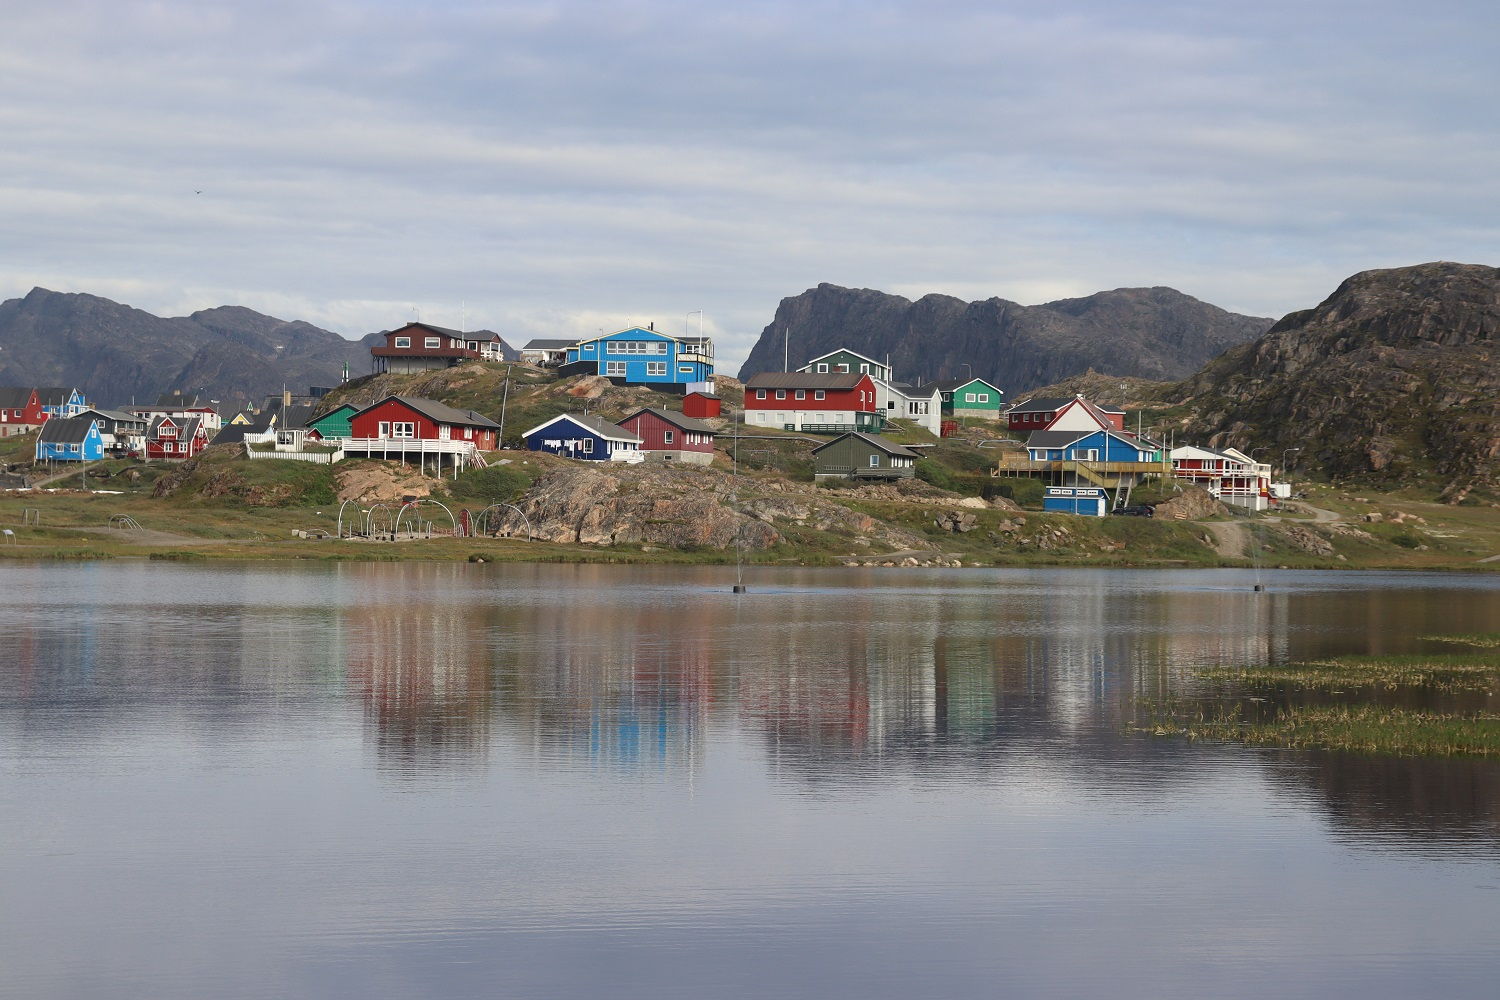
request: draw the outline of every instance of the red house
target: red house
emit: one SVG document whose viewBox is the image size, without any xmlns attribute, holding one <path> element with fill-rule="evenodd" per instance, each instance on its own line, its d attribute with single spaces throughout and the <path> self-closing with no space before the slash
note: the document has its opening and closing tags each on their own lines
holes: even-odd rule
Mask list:
<svg viewBox="0 0 1500 1000">
<path fill-rule="evenodd" d="M 618 422 L 618 426 L 643 439 L 639 449 L 649 460 L 672 461 L 700 464 L 711 464 L 717 431 L 700 420 L 672 411 L 645 408 Z"/>
<path fill-rule="evenodd" d="M 1022 400 L 1005 412 L 1009 430 L 1031 432 L 1045 430 L 1068 431 L 1087 431 L 1097 429 L 1124 431 L 1124 412 L 1092 403 L 1080 395 L 1069 398 L 1037 398 Z"/>
<path fill-rule="evenodd" d="M 488 331 L 464 332 L 418 322 L 414 322 L 383 334 L 386 344 L 370 348 L 374 372 L 407 373 L 446 368 L 473 360 L 501 360 L 514 355 L 499 335 Z"/>
<path fill-rule="evenodd" d="M 722 402 L 717 395 L 696 391 L 687 393 L 684 398 L 682 410 L 684 415 L 697 419 L 715 418 L 721 416 L 722 410 Z"/>
<path fill-rule="evenodd" d="M 199 454 L 207 445 L 209 437 L 201 417 L 187 417 L 159 416 L 150 424 L 146 437 L 146 459 L 151 460 L 185 460 Z"/>
<path fill-rule="evenodd" d="M 41 426 L 48 419 L 42 408 L 42 401 L 36 389 L 29 387 L 0 387 L 0 438 L 25 433 Z"/>
<path fill-rule="evenodd" d="M 342 450 L 345 457 L 365 457 L 418 463 L 425 471 L 429 465 L 440 475 L 445 471 L 457 472 L 468 465 L 484 465 L 480 452 L 498 448 L 499 425 L 475 411 L 460 410 L 434 400 L 414 397 L 389 396 L 350 416 L 350 437 L 343 441 Z"/>
<path fill-rule="evenodd" d="M 877 409 L 875 383 L 867 373 L 768 372 L 754 375 L 746 382 L 744 406 L 746 424 L 750 426 L 775 427 L 790 430 L 836 433 L 855 431 L 878 433 L 884 422 Z"/>
</svg>

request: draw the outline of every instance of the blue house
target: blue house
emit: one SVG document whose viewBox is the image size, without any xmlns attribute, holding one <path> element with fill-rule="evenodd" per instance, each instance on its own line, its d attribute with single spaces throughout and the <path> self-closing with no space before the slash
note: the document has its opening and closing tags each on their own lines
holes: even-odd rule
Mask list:
<svg viewBox="0 0 1500 1000">
<path fill-rule="evenodd" d="M 55 417 L 48 420 L 38 432 L 35 455 L 36 460 L 67 461 L 81 462 L 98 460 L 104 458 L 104 444 L 98 420 L 91 417 L 77 417 L 67 418 Z"/>
<path fill-rule="evenodd" d="M 1036 431 L 1029 436 L 1026 445 L 1031 461 L 1074 461 L 1124 463 L 1160 463 L 1162 459 L 1161 448 L 1156 443 L 1121 432 L 1101 429 L 1089 432 L 1073 431 Z"/>
<path fill-rule="evenodd" d="M 618 332 L 580 341 L 567 349 L 566 359 L 558 371 L 563 376 L 584 374 L 604 376 L 617 385 L 642 385 L 662 391 L 685 394 L 693 383 L 707 383 L 715 373 L 711 337 L 673 336 L 648 328 L 633 327 Z"/>
<path fill-rule="evenodd" d="M 524 433 L 523 437 L 529 450 L 544 452 L 581 460 L 602 461 L 640 462 L 645 460 L 645 454 L 641 449 L 643 438 L 595 415 L 562 414 Z"/>
<path fill-rule="evenodd" d="M 42 410 L 50 419 L 75 417 L 90 406 L 81 390 L 67 387 L 38 387 L 37 392 L 42 406 Z"/>
</svg>

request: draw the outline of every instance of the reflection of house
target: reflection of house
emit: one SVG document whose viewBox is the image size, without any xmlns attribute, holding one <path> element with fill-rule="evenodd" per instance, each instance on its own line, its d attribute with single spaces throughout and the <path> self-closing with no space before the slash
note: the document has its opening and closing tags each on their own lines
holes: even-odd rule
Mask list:
<svg viewBox="0 0 1500 1000">
<path fill-rule="evenodd" d="M 643 441 L 639 435 L 596 416 L 583 414 L 562 414 L 524 433 L 523 437 L 529 450 L 544 452 L 581 460 L 598 461 L 639 462 L 645 460 L 641 448 Z"/>
<path fill-rule="evenodd" d="M 633 327 L 619 332 L 580 341 L 567 349 L 566 360 L 559 372 L 565 376 L 585 374 L 603 376 L 618 385 L 644 385 L 663 391 L 684 393 L 714 377 L 713 341 L 706 337 L 676 337 L 650 328 Z"/>
<path fill-rule="evenodd" d="M 716 436 L 716 430 L 699 420 L 672 411 L 644 408 L 618 422 L 621 428 L 641 438 L 640 451 L 649 459 L 697 464 L 711 464 Z"/>
<path fill-rule="evenodd" d="M 1264 510 L 1270 505 L 1271 471 L 1269 464 L 1257 463 L 1249 456 L 1233 448 L 1217 449 L 1186 446 L 1173 449 L 1171 455 L 1173 474 L 1177 479 L 1187 481 L 1205 490 L 1223 502 L 1257 511 Z"/>
<path fill-rule="evenodd" d="M 747 426 L 776 427 L 787 430 L 839 433 L 847 431 L 879 431 L 884 422 L 877 408 L 876 387 L 870 375 L 865 373 L 767 372 L 754 375 L 746 382 L 744 402 L 745 422 Z"/>
<path fill-rule="evenodd" d="M 208 443 L 208 435 L 201 418 L 164 415 L 155 418 L 150 425 L 146 438 L 146 459 L 185 460 L 199 454 Z"/>
<path fill-rule="evenodd" d="M 39 430 L 35 450 L 35 460 L 40 461 L 94 461 L 103 458 L 104 446 L 97 419 L 89 416 L 77 416 L 66 418 L 51 418 Z"/>
<path fill-rule="evenodd" d="M 903 446 L 886 441 L 879 437 L 855 432 L 850 432 L 813 449 L 815 481 L 838 478 L 894 480 L 914 477 L 917 455 Z"/>
</svg>

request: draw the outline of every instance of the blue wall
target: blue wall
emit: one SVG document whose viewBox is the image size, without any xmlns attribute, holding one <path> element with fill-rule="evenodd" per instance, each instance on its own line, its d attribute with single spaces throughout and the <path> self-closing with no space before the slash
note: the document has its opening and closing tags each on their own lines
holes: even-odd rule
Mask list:
<svg viewBox="0 0 1500 1000">
<path fill-rule="evenodd" d="M 36 460 L 71 461 L 95 461 L 103 458 L 103 444 L 97 423 L 90 428 L 88 436 L 83 442 L 64 443 L 60 442 L 38 441 L 36 447 Z"/>
<path fill-rule="evenodd" d="M 1032 459 L 1049 461 L 1082 459 L 1089 450 L 1098 450 L 1097 461 L 1118 462 L 1148 462 L 1157 460 L 1158 452 L 1136 447 L 1114 435 L 1100 431 L 1088 435 L 1072 443 L 1065 449 L 1033 449 L 1031 455 Z"/>
<path fill-rule="evenodd" d="M 678 361 L 678 354 L 689 348 L 663 334 L 638 327 L 581 343 L 567 351 L 567 364 L 582 362 L 589 363 L 597 374 L 614 379 L 623 379 L 626 384 L 663 385 L 678 385 L 706 380 L 713 375 L 713 364 L 696 361 Z M 619 347 L 624 342 L 631 342 L 663 345 L 663 353 L 626 353 Z M 608 362 L 623 362 L 623 373 L 610 371 Z M 664 371 L 654 374 L 647 371 L 650 364 L 663 365 Z"/>
<path fill-rule="evenodd" d="M 1074 488 L 1048 488 L 1044 500 L 1044 512 L 1067 513 L 1089 516 L 1104 516 L 1107 511 L 1107 498 L 1103 489 L 1089 487 L 1078 487 Z"/>
<path fill-rule="evenodd" d="M 612 449 L 631 447 L 623 443 L 609 441 L 586 427 L 565 419 L 554 422 L 526 437 L 526 445 L 529 450 L 543 452 L 581 460 L 606 461 L 610 459 Z M 548 445 L 547 441 L 577 442 L 577 447 L 570 449 L 565 446 Z M 593 441 L 592 452 L 582 451 L 583 440 Z"/>
</svg>

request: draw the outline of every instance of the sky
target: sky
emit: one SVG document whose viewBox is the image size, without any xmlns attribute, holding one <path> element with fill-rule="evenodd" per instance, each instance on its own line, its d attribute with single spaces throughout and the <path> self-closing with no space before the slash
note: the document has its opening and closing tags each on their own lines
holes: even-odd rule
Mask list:
<svg viewBox="0 0 1500 1000">
<path fill-rule="evenodd" d="M 713 334 L 722 372 L 735 371 L 781 300 L 824 281 L 918 297 L 931 292 L 1032 304 L 1121 286 L 1167 285 L 1233 311 L 1273 317 L 1316 304 L 1353 272 L 1437 260 L 1500 264 L 1500 103 L 1500 4 L 1476 2 L 957 2 L 516 3 L 382 2 L 7 2 L 0 38 L 0 299 L 40 287 L 101 295 L 166 316 L 229 303 L 359 336 L 414 320 L 500 332 L 510 341 L 584 335 L 644 322 Z"/>
</svg>

